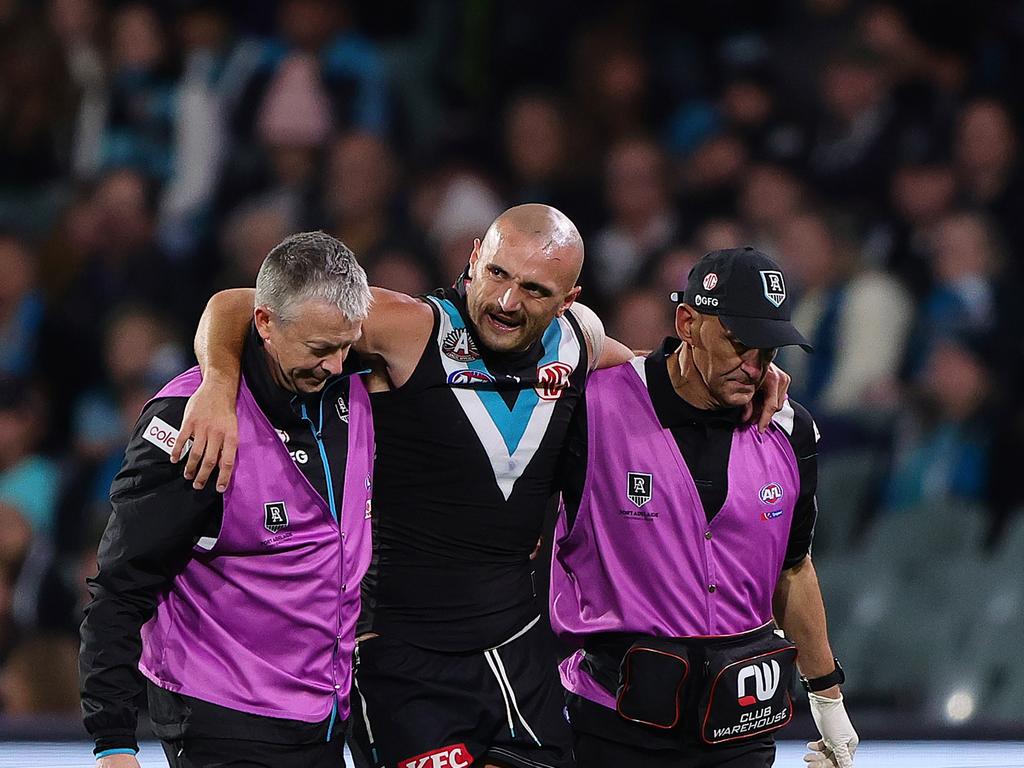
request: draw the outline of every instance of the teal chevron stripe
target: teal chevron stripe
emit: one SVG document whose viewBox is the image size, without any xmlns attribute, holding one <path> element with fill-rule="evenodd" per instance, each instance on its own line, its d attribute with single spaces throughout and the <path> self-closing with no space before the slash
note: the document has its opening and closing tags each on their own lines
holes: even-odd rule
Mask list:
<svg viewBox="0 0 1024 768">
<path fill-rule="evenodd" d="M 513 454 L 519 445 L 539 398 L 533 388 L 520 390 L 514 406 L 511 410 L 499 393 L 491 390 L 477 389 L 472 390 L 482 403 L 502 436 L 509 454 Z M 556 361 L 561 339 L 561 326 L 556 318 L 546 330 L 541 342 L 544 351 L 539 365 Z M 465 324 L 461 315 L 453 303 L 445 299 L 438 302 L 447 315 L 456 330 L 463 329 Z M 481 358 L 467 363 L 469 369 L 483 372 L 492 375 Z"/>
</svg>

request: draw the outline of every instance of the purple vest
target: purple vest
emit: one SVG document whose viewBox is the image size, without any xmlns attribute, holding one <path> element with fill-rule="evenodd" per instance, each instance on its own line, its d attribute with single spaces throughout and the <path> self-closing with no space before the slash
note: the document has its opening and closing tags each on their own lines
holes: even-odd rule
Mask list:
<svg viewBox="0 0 1024 768">
<path fill-rule="evenodd" d="M 708 524 L 695 484 L 670 431 L 660 425 L 643 379 L 643 359 L 592 374 L 587 397 L 589 448 L 587 476 L 574 526 L 568 533 L 565 515 L 561 515 L 555 533 L 551 586 L 551 622 L 558 636 L 578 648 L 590 634 L 614 632 L 661 637 L 713 637 L 741 633 L 764 625 L 772 616 L 772 597 L 784 559 L 799 483 L 797 461 L 787 437 L 775 423 L 761 436 L 753 424 L 734 430 L 728 470 L 728 494 L 722 508 Z M 614 708 L 614 697 L 580 669 L 583 653 L 579 650 L 560 665 L 565 688 L 598 703 Z"/>
<path fill-rule="evenodd" d="M 354 375 L 350 382 L 348 452 L 343 495 L 337 510 L 340 523 L 292 460 L 286 447 L 257 404 L 242 378 L 237 405 L 239 440 L 235 471 L 224 497 L 223 525 L 215 542 L 200 539 L 189 562 L 158 602 L 154 617 L 142 628 L 143 651 L 139 669 L 152 682 L 164 688 L 247 713 L 312 722 L 324 720 L 337 702 L 339 718 L 348 717 L 355 621 L 360 609 L 359 583 L 370 562 L 370 485 L 374 444 L 368 397 L 362 382 Z M 202 379 L 197 367 L 169 382 L 157 396 L 191 396 Z"/>
</svg>

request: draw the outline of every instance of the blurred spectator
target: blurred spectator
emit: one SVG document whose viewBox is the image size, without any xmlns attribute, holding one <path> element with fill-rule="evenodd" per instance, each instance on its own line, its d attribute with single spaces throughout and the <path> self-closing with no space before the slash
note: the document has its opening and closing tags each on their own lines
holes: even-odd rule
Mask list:
<svg viewBox="0 0 1024 768">
<path fill-rule="evenodd" d="M 664 154 L 653 140 L 638 137 L 618 143 L 609 152 L 606 166 L 604 188 L 611 219 L 592 241 L 585 264 L 586 275 L 590 278 L 590 286 L 602 297 L 608 297 L 625 288 L 634 284 L 646 262 L 675 241 L 680 231 L 680 223 L 673 207 L 668 185 L 668 171 Z"/>
<path fill-rule="evenodd" d="M 804 185 L 796 175 L 780 166 L 767 164 L 759 164 L 749 167 L 744 173 L 738 201 L 738 210 L 745 224 L 751 230 L 750 239 L 755 246 L 767 253 L 778 253 L 777 243 L 780 231 L 791 217 L 795 216 L 807 203 L 807 195 Z"/>
<path fill-rule="evenodd" d="M 26 519 L 16 507 L 0 501 L 0 669 L 16 639 L 17 633 L 15 618 L 15 593 L 18 580 L 33 539 L 32 528 Z"/>
<path fill-rule="evenodd" d="M 384 134 L 389 128 L 389 110 L 385 73 L 376 46 L 353 29 L 351 3 L 328 0 L 284 0 L 279 7 L 280 38 L 264 40 L 249 39 L 239 45 L 226 66 L 225 91 L 233 136 L 244 143 L 251 140 L 259 111 L 269 91 L 283 68 L 295 70 L 289 77 L 314 78 L 326 99 L 316 107 L 326 110 L 326 121 L 338 128 L 352 128 Z"/>
<path fill-rule="evenodd" d="M 733 248 L 740 244 L 747 243 L 750 239 L 743 223 L 736 219 L 724 218 L 710 218 L 695 232 L 694 241 L 697 248 L 701 253 L 707 253 L 714 250 Z"/>
<path fill-rule="evenodd" d="M 1002 260 L 996 234 L 989 219 L 983 214 L 959 211 L 945 216 L 933 230 L 931 275 L 933 288 L 923 300 L 913 352 L 908 365 L 912 373 L 919 370 L 936 340 L 952 334 L 969 333 L 980 339 L 992 339 L 999 334 L 1004 290 L 1013 291 L 1014 286 L 1000 285 L 999 278 Z"/>
<path fill-rule="evenodd" d="M 814 346 L 814 355 L 782 354 L 779 362 L 793 377 L 793 395 L 821 417 L 831 414 L 870 413 L 878 409 L 880 398 L 890 399 L 892 386 L 898 377 L 914 315 L 911 299 L 895 280 L 882 272 L 860 269 L 850 245 L 836 235 L 824 217 L 805 212 L 790 219 L 781 227 L 778 257 L 790 278 L 789 292 L 796 300 L 792 320 Z"/>
<path fill-rule="evenodd" d="M 891 98 L 891 83 L 878 56 L 863 48 L 849 48 L 833 56 L 822 73 L 820 91 L 823 109 L 812 146 L 809 161 L 810 170 L 814 181 L 821 192 L 834 202 L 857 203 L 869 208 L 877 201 L 883 199 L 888 169 L 895 160 L 899 149 L 899 129 L 895 105 Z"/>
<path fill-rule="evenodd" d="M 387 254 L 413 262 L 420 261 L 416 240 L 398 198 L 399 167 L 392 150 L 380 137 L 367 133 L 350 132 L 342 135 L 332 147 L 324 194 L 326 212 L 330 230 L 352 248 L 365 268 L 370 270 Z"/>
<path fill-rule="evenodd" d="M 0 284 L 0 377 L 28 377 L 34 373 L 42 328 L 44 311 L 42 298 L 35 286 L 36 275 L 35 263 L 23 243 L 13 238 L 0 235 L 0 275 L 4 276 Z"/>
<path fill-rule="evenodd" d="M 572 64 L 573 100 L 571 110 L 575 118 L 572 135 L 577 161 L 585 168 L 599 168 L 602 159 L 615 143 L 624 141 L 648 129 L 649 109 L 650 62 L 642 46 L 629 28 L 613 23 L 601 22 L 577 36 Z"/>
<path fill-rule="evenodd" d="M 515 97 L 508 106 L 503 123 L 503 142 L 504 160 L 509 176 L 509 200 L 511 204 L 534 202 L 549 204 L 565 212 L 582 232 L 587 232 L 595 225 L 597 216 L 594 196 L 583 180 L 588 171 L 575 160 L 575 137 L 571 136 L 563 105 L 555 96 L 537 92 L 528 92 Z"/>
<path fill-rule="evenodd" d="M 169 40 L 154 7 L 139 3 L 124 5 L 116 11 L 111 19 L 110 74 L 106 124 L 99 163 L 101 168 L 131 167 L 150 177 L 163 181 L 171 176 L 174 159 L 175 81 L 170 64 Z"/>
<path fill-rule="evenodd" d="M 803 160 L 808 150 L 808 138 L 806 128 L 796 119 L 784 113 L 767 62 L 759 62 L 757 66 L 744 68 L 731 72 L 718 100 L 718 108 L 729 128 L 743 138 L 754 159 L 764 162 L 794 165 Z"/>
<path fill-rule="evenodd" d="M 609 335 L 634 350 L 641 351 L 653 349 L 660 343 L 665 336 L 673 334 L 674 306 L 669 299 L 670 290 L 635 290 L 624 293 L 617 299 L 612 310 L 607 330 Z"/>
<path fill-rule="evenodd" d="M 68 128 L 75 108 L 74 90 L 68 77 L 59 43 L 34 16 L 26 3 L 23 7 L 22 22 L 0 31 L 0 159 L 0 191 L 7 193 L 17 190 L 37 192 L 41 185 L 59 181 L 67 174 L 70 139 Z"/>
<path fill-rule="evenodd" d="M 105 387 L 82 394 L 75 406 L 73 445 L 77 455 L 88 460 L 105 459 L 113 452 L 119 455 L 134 423 L 134 416 L 125 425 L 120 417 L 122 402 L 139 387 L 155 389 L 157 385 L 185 367 L 184 356 L 174 340 L 172 332 L 154 312 L 140 307 L 123 306 L 115 308 L 104 337 L 104 355 Z"/>
<path fill-rule="evenodd" d="M 735 208 L 739 190 L 745 176 L 749 155 L 747 146 L 739 136 L 731 133 L 723 133 L 712 136 L 698 146 L 692 154 L 682 160 L 680 171 L 683 208 L 689 220 L 731 215 Z"/>
<path fill-rule="evenodd" d="M 253 284 L 265 258 L 272 248 L 298 229 L 294 220 L 292 207 L 286 199 L 271 196 L 252 200 L 236 208 L 226 221 L 222 229 L 220 241 L 221 249 L 225 257 L 225 269 L 216 282 L 218 288 L 246 286 Z"/>
<path fill-rule="evenodd" d="M 954 149 L 959 185 L 969 203 L 986 209 L 1002 229 L 1002 233 L 1013 246 L 1015 255 L 1024 251 L 1024 185 L 1024 165 L 1021 161 L 1017 133 L 1009 112 L 1003 104 L 991 98 L 981 98 L 968 103 L 959 114 Z M 1017 267 L 1024 266 L 1017 256 Z"/>
<path fill-rule="evenodd" d="M 28 521 L 35 535 L 46 538 L 51 535 L 54 527 L 56 500 L 60 482 L 60 473 L 56 464 L 35 451 L 44 433 L 45 406 L 40 396 L 31 390 L 26 380 L 4 379 L 0 381 L 0 502 L 14 506 Z"/>
<path fill-rule="evenodd" d="M 900 422 L 893 470 L 886 497 L 886 507 L 891 510 L 901 510 L 925 504 L 948 503 L 952 501 L 982 502 L 986 499 L 987 466 L 991 442 L 991 420 L 992 372 L 975 349 L 973 342 L 950 337 L 941 341 L 933 348 L 919 381 L 917 406 Z"/>
<path fill-rule="evenodd" d="M 74 636 L 56 635 L 37 635 L 27 637 L 12 649 L 5 665 L 0 670 L 0 702 L 4 714 L 10 716 L 50 714 L 76 714 L 80 707 L 78 688 L 78 643 Z"/>
<path fill-rule="evenodd" d="M 490 183 L 476 171 L 456 164 L 441 168 L 431 175 L 419 181 L 413 193 L 412 214 L 417 226 L 426 232 L 438 255 L 438 267 L 442 284 L 451 284 L 466 266 L 473 248 L 473 238 L 482 238 L 490 224 L 506 207 Z"/>
<path fill-rule="evenodd" d="M 891 219 L 874 228 L 868 237 L 865 246 L 866 260 L 873 265 L 885 268 L 898 277 L 917 299 L 923 298 L 931 290 L 932 280 L 930 265 L 931 242 L 935 227 L 943 217 L 949 213 L 955 200 L 955 180 L 951 167 L 939 161 L 907 162 L 895 169 L 890 186 Z"/>
</svg>

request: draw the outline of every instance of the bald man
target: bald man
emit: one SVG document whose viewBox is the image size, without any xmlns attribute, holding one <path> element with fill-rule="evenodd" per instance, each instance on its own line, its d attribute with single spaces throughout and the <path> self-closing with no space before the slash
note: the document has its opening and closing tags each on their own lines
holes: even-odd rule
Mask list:
<svg viewBox="0 0 1024 768">
<path fill-rule="evenodd" d="M 558 489 L 557 474 L 570 420 L 591 370 L 627 361 L 633 354 L 621 344 L 607 339 L 596 315 L 575 302 L 583 256 L 581 236 L 570 220 L 552 207 L 530 204 L 504 212 L 474 246 L 466 272 L 453 287 L 417 298 L 379 289 L 356 350 L 376 369 L 370 385 L 377 443 L 374 483 L 374 561 L 363 583 L 363 612 L 355 678 L 356 695 L 353 751 L 358 765 L 412 768 L 483 766 L 572 766 L 571 736 L 563 714 L 564 701 L 546 627 L 540 622 L 532 558 L 549 498 Z M 186 469 L 200 484 L 218 462 L 219 438 L 207 443 L 220 414 L 232 414 L 238 355 L 242 334 L 241 306 L 251 305 L 251 296 L 214 296 L 197 336 L 197 353 L 209 382 L 181 431 L 196 438 Z M 226 485 L 225 461 L 221 453 L 218 487 Z"/>
</svg>

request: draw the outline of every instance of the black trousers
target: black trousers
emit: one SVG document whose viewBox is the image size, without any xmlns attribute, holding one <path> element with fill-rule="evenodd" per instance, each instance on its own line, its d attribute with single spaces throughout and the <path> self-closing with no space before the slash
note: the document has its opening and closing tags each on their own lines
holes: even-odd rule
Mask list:
<svg viewBox="0 0 1024 768">
<path fill-rule="evenodd" d="M 775 744 L 764 744 L 753 747 L 716 749 L 699 751 L 653 750 L 634 745 L 607 740 L 591 734 L 576 732 L 574 749 L 578 768 L 769 768 L 774 764 Z"/>
<path fill-rule="evenodd" d="M 190 738 L 173 741 L 163 741 L 162 745 L 170 768 L 344 768 L 344 726 L 335 729 L 330 742 L 296 745 L 286 745 L 248 740 L 209 738 Z"/>
</svg>

